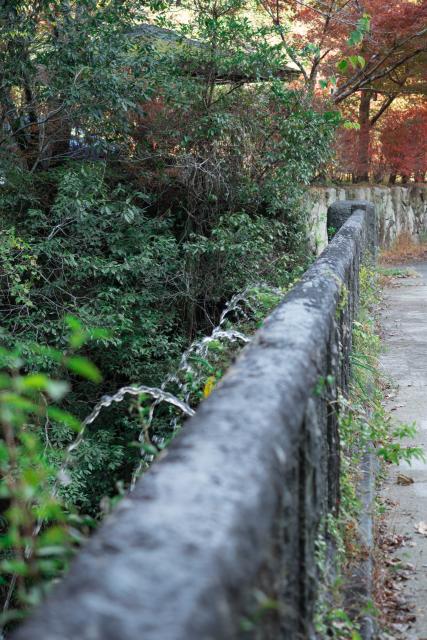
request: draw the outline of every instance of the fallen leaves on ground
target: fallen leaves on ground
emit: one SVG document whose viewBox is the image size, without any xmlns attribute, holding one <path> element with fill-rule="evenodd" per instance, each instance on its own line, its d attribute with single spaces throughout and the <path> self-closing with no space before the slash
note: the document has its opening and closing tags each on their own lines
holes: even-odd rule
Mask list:
<svg viewBox="0 0 427 640">
<path fill-rule="evenodd" d="M 406 406 L 406 404 L 398 404 L 390 408 L 390 411 L 395 411 L 400 408 L 402 408 Z"/>
<path fill-rule="evenodd" d="M 413 478 L 410 477 L 402 473 L 399 473 L 397 477 L 397 484 L 406 486 L 409 485 L 413 484 L 414 482 Z"/>
<path fill-rule="evenodd" d="M 405 584 L 411 577 L 415 570 L 414 565 L 395 556 L 396 551 L 413 545 L 410 536 L 396 534 L 389 531 L 384 519 L 378 526 L 376 535 L 377 551 L 375 577 L 375 604 L 380 613 L 380 620 L 383 630 L 379 635 L 380 640 L 406 640 L 408 636 L 408 631 L 415 621 L 414 606 L 405 595 Z"/>
<path fill-rule="evenodd" d="M 420 260 L 424 260 L 427 252 L 427 246 L 423 243 L 415 242 L 409 233 L 402 233 L 394 241 L 393 246 L 383 251 L 381 257 L 381 263 L 386 266 L 388 265 L 399 264 Z"/>
</svg>

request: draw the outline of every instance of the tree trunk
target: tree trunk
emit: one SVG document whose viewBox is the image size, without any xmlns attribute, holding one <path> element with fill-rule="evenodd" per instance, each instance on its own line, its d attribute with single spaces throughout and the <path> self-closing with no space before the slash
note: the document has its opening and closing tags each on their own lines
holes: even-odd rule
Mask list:
<svg viewBox="0 0 427 640">
<path fill-rule="evenodd" d="M 355 182 L 369 182 L 369 161 L 370 139 L 370 116 L 371 96 L 370 92 L 363 91 L 361 94 L 359 109 L 359 117 L 358 121 L 360 126 L 359 134 L 356 177 Z"/>
<path fill-rule="evenodd" d="M 372 96 L 371 91 L 360 91 L 359 113 L 358 118 L 359 130 L 355 181 L 356 183 L 369 182 L 370 138 L 370 126 L 371 128 L 370 118 L 371 100 Z M 366 42 L 363 38 L 360 50 L 360 55 L 366 60 Z M 362 16 L 365 8 L 363 0 L 356 3 Z"/>
<path fill-rule="evenodd" d="M 61 165 L 70 155 L 70 145 L 72 125 L 70 120 L 66 114 L 59 113 L 47 122 L 45 126 L 45 137 L 44 162 L 44 167 Z M 50 102 L 49 109 L 52 113 L 60 107 L 60 100 Z"/>
</svg>

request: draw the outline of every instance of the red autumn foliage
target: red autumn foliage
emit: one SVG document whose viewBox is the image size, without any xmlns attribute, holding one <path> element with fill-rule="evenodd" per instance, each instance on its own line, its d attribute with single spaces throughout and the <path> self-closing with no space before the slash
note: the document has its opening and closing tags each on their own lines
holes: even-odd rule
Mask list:
<svg viewBox="0 0 427 640">
<path fill-rule="evenodd" d="M 393 175 L 399 175 L 406 179 L 411 177 L 418 181 L 424 181 L 427 171 L 427 104 L 405 110 L 388 112 L 382 123 L 379 139 L 380 155 L 377 162 L 384 170 Z"/>
<path fill-rule="evenodd" d="M 331 2 L 324 0 L 262 0 L 262 4 L 276 24 L 285 24 L 285 18 L 291 9 L 294 28 L 288 37 L 299 52 L 307 42 L 318 47 L 318 52 L 314 52 L 310 60 L 304 62 L 306 78 L 315 79 L 333 74 L 337 76 L 338 82 L 333 95 L 335 102 L 340 102 L 361 89 L 390 78 L 393 73 L 415 57 L 422 51 L 427 51 L 427 0 L 406 1 L 386 0 L 335 0 Z M 370 30 L 365 36 L 362 44 L 351 46 L 347 44 L 347 39 L 357 27 L 357 23 L 363 14 L 369 14 L 371 18 Z M 364 69 L 346 69 L 341 73 L 336 68 L 336 62 L 349 54 L 361 54 L 367 62 Z"/>
<path fill-rule="evenodd" d="M 354 130 L 348 130 L 343 128 L 338 131 L 335 142 L 335 147 L 336 165 L 334 173 L 338 174 L 339 177 L 348 179 L 350 177 L 356 174 L 358 157 L 357 158 L 358 144 L 358 132 Z"/>
<path fill-rule="evenodd" d="M 369 171 L 378 181 L 390 176 L 393 180 L 398 177 L 404 181 L 411 179 L 420 182 L 425 181 L 427 172 L 427 104 L 391 110 L 386 113 L 376 127 L 373 133 L 369 150 Z M 348 177 L 357 174 L 358 164 L 358 131 L 342 129 L 337 136 L 336 143 L 337 173 L 342 177 Z"/>
<path fill-rule="evenodd" d="M 420 177 L 423 173 L 425 153 L 423 147 L 425 137 L 422 112 L 418 107 L 393 111 L 392 124 L 388 127 L 387 111 L 400 95 L 418 95 L 427 88 L 427 0 L 262 0 L 264 6 L 275 23 L 284 25 L 290 10 L 296 25 L 289 36 L 295 51 L 294 62 L 299 65 L 303 81 L 310 90 L 315 91 L 318 80 L 335 76 L 335 83 L 331 83 L 323 94 L 329 93 L 333 101 L 347 111 L 350 100 L 353 122 L 358 121 L 361 130 L 343 130 L 338 137 L 338 163 L 341 173 L 351 174 L 356 180 L 366 180 L 370 174 L 378 177 L 388 170 L 404 177 L 411 175 Z M 349 45 L 348 38 L 357 27 L 358 21 L 365 13 L 371 16 L 370 29 L 361 42 Z M 336 63 L 348 56 L 362 56 L 365 62 L 364 66 L 353 58 L 338 68 Z M 316 47 L 309 51 L 306 46 L 307 41 Z M 397 130 L 392 126 L 394 117 Z M 355 113 L 356 99 L 359 107 Z"/>
</svg>

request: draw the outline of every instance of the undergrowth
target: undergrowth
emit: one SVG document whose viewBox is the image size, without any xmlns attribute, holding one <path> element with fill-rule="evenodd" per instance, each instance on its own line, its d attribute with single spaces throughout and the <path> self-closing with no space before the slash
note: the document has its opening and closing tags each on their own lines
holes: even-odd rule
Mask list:
<svg viewBox="0 0 427 640">
<path fill-rule="evenodd" d="M 303 267 L 288 274 L 281 287 L 275 288 L 265 284 L 257 284 L 248 287 L 242 292 L 233 297 L 226 307 L 223 321 L 213 329 L 211 334 L 195 341 L 183 355 L 177 369 L 166 376 L 161 388 L 169 392 L 195 410 L 202 400 L 209 396 L 239 353 L 244 343 L 249 342 L 252 335 L 262 324 L 268 314 L 275 308 L 286 293 L 292 288 L 303 272 Z M 132 443 L 141 451 L 141 461 L 137 471 L 137 475 L 145 471 L 178 434 L 184 423 L 184 416 L 172 405 L 156 402 L 147 394 L 141 394 L 130 404 L 130 414 L 138 417 L 141 430 L 138 442 Z"/>
</svg>

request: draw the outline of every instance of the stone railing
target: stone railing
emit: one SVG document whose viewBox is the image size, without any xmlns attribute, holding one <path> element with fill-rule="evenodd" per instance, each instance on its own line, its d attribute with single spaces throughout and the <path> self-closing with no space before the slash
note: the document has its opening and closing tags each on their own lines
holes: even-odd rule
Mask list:
<svg viewBox="0 0 427 640">
<path fill-rule="evenodd" d="M 319 576 L 315 556 L 315 542 L 325 532 L 327 515 L 338 511 L 340 458 L 338 423 L 334 401 L 339 391 L 348 389 L 353 319 L 357 310 L 359 266 L 366 247 L 375 247 L 375 212 L 367 202 L 344 202 L 329 207 L 329 226 L 340 230 L 324 252 L 280 304 L 210 397 L 204 402 L 159 462 L 140 480 L 131 496 L 125 498 L 80 553 L 67 575 L 38 610 L 13 635 L 14 640 L 218 640 L 242 639 L 279 640 L 314 637 L 313 620 Z"/>
</svg>

